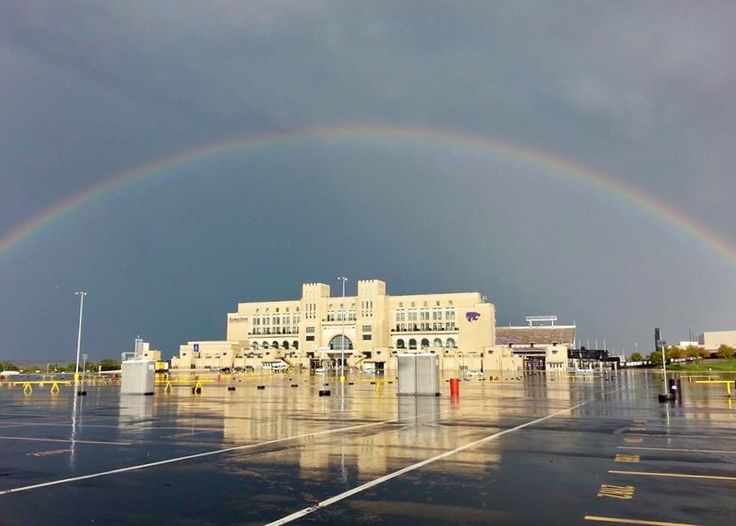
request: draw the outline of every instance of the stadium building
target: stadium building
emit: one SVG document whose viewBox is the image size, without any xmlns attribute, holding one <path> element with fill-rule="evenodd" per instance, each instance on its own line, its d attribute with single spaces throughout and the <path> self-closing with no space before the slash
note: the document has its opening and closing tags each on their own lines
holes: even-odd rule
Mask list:
<svg viewBox="0 0 736 526">
<path fill-rule="evenodd" d="M 507 347 L 512 354 L 522 359 L 523 363 L 523 369 L 527 371 L 541 370 L 555 372 L 567 371 L 569 364 L 568 350 L 574 348 L 576 331 L 576 325 L 556 325 L 557 316 L 527 316 L 527 326 L 512 326 L 496 328 L 495 340 L 498 347 Z"/>
<path fill-rule="evenodd" d="M 505 336 L 499 341 L 495 324 L 495 306 L 485 300 L 479 292 L 466 292 L 393 296 L 387 294 L 386 282 L 378 280 L 357 281 L 357 294 L 353 296 L 332 296 L 330 286 L 322 283 L 307 283 L 302 286 L 301 298 L 290 300 L 240 303 L 236 311 L 227 315 L 226 339 L 221 341 L 192 341 L 180 346 L 179 355 L 171 360 L 172 369 L 276 369 L 284 365 L 306 368 L 338 368 L 341 364 L 369 371 L 395 369 L 397 354 L 416 352 L 438 353 L 442 370 L 471 371 L 519 371 L 525 368 L 557 367 L 558 355 L 566 360 L 568 337 L 554 342 L 559 326 L 551 332 L 540 328 L 545 337 L 532 342 L 520 335 L 512 342 Z M 531 362 L 529 356 L 541 353 L 544 359 Z M 506 335 L 515 328 L 497 329 Z M 530 345 L 535 353 L 524 352 Z"/>
</svg>

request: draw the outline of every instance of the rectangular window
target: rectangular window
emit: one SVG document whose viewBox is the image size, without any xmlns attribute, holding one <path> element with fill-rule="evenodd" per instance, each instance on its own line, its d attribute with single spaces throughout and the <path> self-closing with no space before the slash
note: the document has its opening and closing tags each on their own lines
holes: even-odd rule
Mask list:
<svg viewBox="0 0 736 526">
<path fill-rule="evenodd" d="M 310 341 L 311 342 L 315 341 L 315 336 L 313 335 L 307 335 L 306 337 L 306 341 Z"/>
<path fill-rule="evenodd" d="M 371 332 L 372 330 L 372 326 L 370 325 L 363 325 L 362 327 L 362 331 L 365 332 Z"/>
<path fill-rule="evenodd" d="M 305 331 L 306 331 L 307 334 L 313 334 L 315 332 L 315 328 L 313 327 L 306 327 Z"/>
<path fill-rule="evenodd" d="M 362 340 L 366 341 L 368 340 L 372 340 L 372 335 L 370 334 L 363 334 L 362 336 Z"/>
</svg>

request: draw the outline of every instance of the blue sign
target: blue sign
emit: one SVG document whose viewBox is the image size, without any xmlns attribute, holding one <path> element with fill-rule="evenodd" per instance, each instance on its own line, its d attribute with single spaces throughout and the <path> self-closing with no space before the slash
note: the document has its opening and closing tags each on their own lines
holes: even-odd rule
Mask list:
<svg viewBox="0 0 736 526">
<path fill-rule="evenodd" d="M 199 352 L 199 345 L 198 343 L 194 343 L 193 346 L 193 352 Z"/>
</svg>

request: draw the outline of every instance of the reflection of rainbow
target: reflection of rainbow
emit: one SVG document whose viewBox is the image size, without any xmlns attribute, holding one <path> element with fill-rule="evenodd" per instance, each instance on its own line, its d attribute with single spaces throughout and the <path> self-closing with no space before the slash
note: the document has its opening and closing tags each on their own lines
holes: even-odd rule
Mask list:
<svg viewBox="0 0 736 526">
<path fill-rule="evenodd" d="M 546 153 L 488 138 L 483 136 L 448 130 L 388 125 L 355 125 L 315 127 L 261 135 L 242 137 L 186 151 L 117 175 L 59 203 L 9 232 L 0 241 L 0 254 L 4 253 L 20 241 L 41 230 L 58 218 L 86 203 L 144 178 L 154 176 L 175 167 L 228 152 L 256 150 L 263 147 L 288 145 L 310 140 L 331 141 L 349 140 L 402 141 L 424 145 L 431 145 L 483 151 L 503 157 L 522 161 L 546 171 L 609 193 L 619 197 L 678 227 L 691 236 L 736 263 L 736 246 L 668 205 L 632 187 L 616 181 L 571 162 L 556 158 Z"/>
</svg>

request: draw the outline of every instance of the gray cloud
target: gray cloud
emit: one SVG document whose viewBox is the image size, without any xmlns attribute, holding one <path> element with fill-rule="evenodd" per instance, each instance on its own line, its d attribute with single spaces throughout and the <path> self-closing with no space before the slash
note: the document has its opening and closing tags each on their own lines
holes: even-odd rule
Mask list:
<svg viewBox="0 0 736 526">
<path fill-rule="evenodd" d="M 736 76 L 733 60 L 735 9 L 731 4 L 615 3 L 562 3 L 282 2 L 249 2 L 4 3 L 0 8 L 0 134 L 1 228 L 6 231 L 53 204 L 119 172 L 177 152 L 231 137 L 314 125 L 377 122 L 455 129 L 494 137 L 575 161 L 658 196 L 732 241 L 736 116 L 731 102 Z M 53 335 L 66 331 L 68 294 L 81 284 L 96 289 L 96 309 L 115 320 L 114 327 L 100 319 L 93 345 L 121 347 L 143 326 L 171 350 L 186 337 L 221 337 L 222 315 L 240 298 L 294 295 L 300 280 L 330 279 L 335 271 L 387 278 L 393 291 L 482 287 L 499 305 L 499 321 L 518 321 L 524 314 L 552 311 L 580 323 L 582 334 L 602 337 L 621 347 L 646 338 L 653 323 L 685 337 L 688 327 L 728 326 L 734 303 L 725 292 L 734 267 L 642 210 L 509 160 L 436 147 L 378 143 L 349 146 L 318 142 L 222 159 L 179 169 L 148 186 L 139 185 L 68 217 L 0 261 L 8 293 L 0 304 L 6 339 L 34 356 L 51 356 Z M 48 331 L 33 331 L 40 304 L 54 309 Z"/>
</svg>

